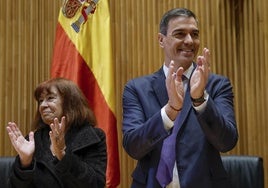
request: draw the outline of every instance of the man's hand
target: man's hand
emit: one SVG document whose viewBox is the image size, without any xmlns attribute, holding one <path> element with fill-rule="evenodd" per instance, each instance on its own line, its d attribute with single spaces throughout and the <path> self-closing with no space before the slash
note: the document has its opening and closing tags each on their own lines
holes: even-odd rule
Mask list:
<svg viewBox="0 0 268 188">
<path fill-rule="evenodd" d="M 182 77 L 184 70 L 182 67 L 179 67 L 176 71 L 174 65 L 174 61 L 171 61 L 170 63 L 168 72 L 166 80 L 166 86 L 169 99 L 168 104 L 167 104 L 165 109 L 167 114 L 172 120 L 176 117 L 178 113 L 182 108 L 184 97 L 184 88 L 183 84 Z"/>
<path fill-rule="evenodd" d="M 201 98 L 204 94 L 205 89 L 208 79 L 208 77 L 210 73 L 210 65 L 209 61 L 210 55 L 209 51 L 206 47 L 205 49 L 204 47 L 202 56 L 198 56 L 197 59 L 197 66 L 193 73 L 192 77 L 191 75 L 190 86 L 190 90 L 191 98 L 196 99 Z"/>
</svg>

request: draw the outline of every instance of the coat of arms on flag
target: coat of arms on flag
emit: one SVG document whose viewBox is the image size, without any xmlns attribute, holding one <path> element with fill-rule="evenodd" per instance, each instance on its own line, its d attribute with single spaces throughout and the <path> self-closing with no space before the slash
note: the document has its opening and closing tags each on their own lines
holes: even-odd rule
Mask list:
<svg viewBox="0 0 268 188">
<path fill-rule="evenodd" d="M 114 188 L 119 184 L 120 180 L 119 158 L 117 134 L 117 122 L 115 112 L 116 104 L 114 87 L 115 89 L 115 68 L 112 56 L 111 31 L 109 5 L 109 0 L 65 0 L 59 14 L 58 22 L 55 39 L 54 49 L 51 68 L 51 77 L 63 77 L 76 82 L 87 98 L 90 106 L 96 116 L 98 126 L 106 132 L 107 153 L 106 188 Z"/>
<path fill-rule="evenodd" d="M 96 6 L 98 2 L 98 0 L 65 0 L 63 5 L 62 10 L 63 15 L 67 18 L 72 18 L 74 17 L 81 6 L 83 7 L 81 10 L 81 16 L 74 22 L 72 24 L 73 29 L 78 33 L 82 24 L 87 21 L 89 14 L 93 14 L 96 8 Z"/>
</svg>

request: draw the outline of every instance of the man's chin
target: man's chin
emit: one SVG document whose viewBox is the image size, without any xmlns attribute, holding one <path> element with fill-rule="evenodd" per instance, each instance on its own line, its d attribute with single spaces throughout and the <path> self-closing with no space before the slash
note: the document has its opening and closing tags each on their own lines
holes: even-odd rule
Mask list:
<svg viewBox="0 0 268 188">
<path fill-rule="evenodd" d="M 192 64 L 192 63 L 194 60 L 194 58 L 192 57 L 181 57 L 176 60 L 174 61 L 177 62 L 181 65 Z"/>
</svg>

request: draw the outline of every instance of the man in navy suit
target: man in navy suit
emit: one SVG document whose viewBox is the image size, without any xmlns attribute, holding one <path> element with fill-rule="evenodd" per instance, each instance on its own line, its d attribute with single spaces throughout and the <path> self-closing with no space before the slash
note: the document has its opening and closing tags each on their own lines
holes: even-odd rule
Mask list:
<svg viewBox="0 0 268 188">
<path fill-rule="evenodd" d="M 164 14 L 160 23 L 160 31 L 158 35 L 159 43 L 164 52 L 164 65 L 156 72 L 150 75 L 131 80 L 126 84 L 123 95 L 123 146 L 127 153 L 133 158 L 138 160 L 137 165 L 132 175 L 133 180 L 131 188 L 156 188 L 160 187 L 175 188 L 229 188 L 227 175 L 222 164 L 220 153 L 229 151 L 235 147 L 238 137 L 233 105 L 233 96 L 232 87 L 229 79 L 223 76 L 210 73 L 210 56 L 208 48 L 204 48 L 201 55 L 197 56 L 200 42 L 199 37 L 198 21 L 194 13 L 187 9 L 181 8 L 177 8 L 171 10 Z M 161 151 L 169 146 L 164 146 L 165 140 L 171 136 L 173 132 L 176 134 L 174 147 L 175 160 L 171 175 L 172 179 L 163 185 L 158 178 L 158 175 L 163 176 L 168 175 L 163 171 L 159 170 Z M 174 131 L 178 125 L 176 133 Z M 166 159 L 170 159 L 169 154 Z"/>
</svg>

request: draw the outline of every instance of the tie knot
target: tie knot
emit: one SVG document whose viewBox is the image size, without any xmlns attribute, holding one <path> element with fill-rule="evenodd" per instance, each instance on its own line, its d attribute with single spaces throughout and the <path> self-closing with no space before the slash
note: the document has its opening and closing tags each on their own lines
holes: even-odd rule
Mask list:
<svg viewBox="0 0 268 188">
<path fill-rule="evenodd" d="M 182 81 L 187 81 L 188 78 L 184 75 L 182 75 Z"/>
</svg>

